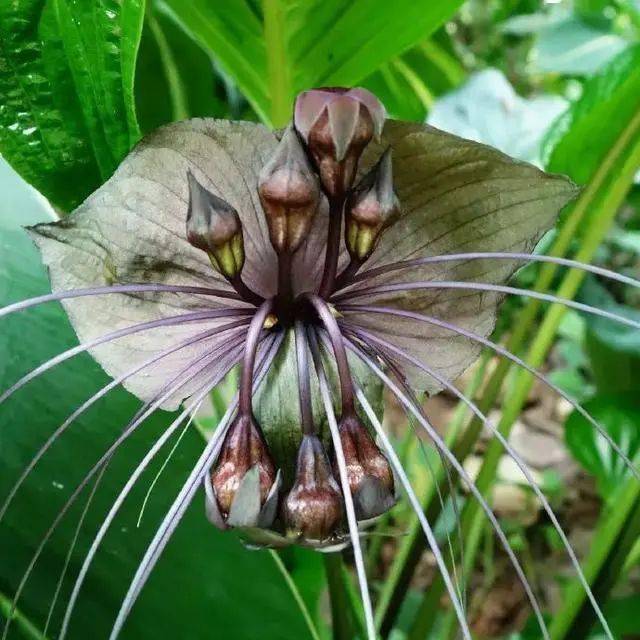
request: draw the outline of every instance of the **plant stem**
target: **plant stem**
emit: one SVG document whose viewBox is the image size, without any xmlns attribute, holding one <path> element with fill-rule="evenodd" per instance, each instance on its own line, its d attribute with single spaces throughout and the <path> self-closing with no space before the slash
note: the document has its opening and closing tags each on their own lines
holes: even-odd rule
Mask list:
<svg viewBox="0 0 640 640">
<path fill-rule="evenodd" d="M 12 601 L 0 592 L 0 613 L 3 618 L 7 619 L 10 614 L 17 627 L 21 630 L 23 637 L 29 640 L 47 640 L 45 635 L 18 609 L 12 607 Z"/>
<path fill-rule="evenodd" d="M 347 594 L 343 580 L 342 565 L 342 556 L 338 553 L 327 553 L 323 555 L 329 593 L 332 619 L 333 637 L 334 640 L 353 640 L 352 628 L 348 613 L 349 606 Z"/>
<path fill-rule="evenodd" d="M 599 602 L 604 604 L 619 575 L 621 574 L 628 556 L 640 533 L 640 485 L 635 477 L 630 477 L 616 498 L 603 512 L 591 546 L 591 552 L 583 564 L 585 576 L 591 585 L 594 593 Z M 580 582 L 575 579 L 569 586 L 563 599 L 563 607 L 554 618 L 550 630 L 551 640 L 561 640 L 568 638 L 588 637 L 589 632 L 595 621 L 595 617 L 590 603 L 586 602 L 586 594 Z"/>
<path fill-rule="evenodd" d="M 290 590 L 295 601 L 298 606 L 308 628 L 311 637 L 315 640 L 321 640 L 309 611 L 296 584 L 277 551 L 271 549 L 269 552 L 277 567 L 281 573 L 286 583 Z"/>
<path fill-rule="evenodd" d="M 184 85 L 180 76 L 175 57 L 162 28 L 148 4 L 148 9 L 146 13 L 147 23 L 151 33 L 156 42 L 158 49 L 168 89 L 169 97 L 171 105 L 171 112 L 172 120 L 177 121 L 187 119 L 190 114 Z"/>
<path fill-rule="evenodd" d="M 267 57 L 268 84 L 271 101 L 271 123 L 273 127 L 278 128 L 284 126 L 289 120 L 291 115 L 293 96 L 290 73 L 290 69 L 287 59 L 284 18 L 284 10 L 281 0 L 264 0 L 263 6 L 264 16 L 264 34 Z"/>
</svg>

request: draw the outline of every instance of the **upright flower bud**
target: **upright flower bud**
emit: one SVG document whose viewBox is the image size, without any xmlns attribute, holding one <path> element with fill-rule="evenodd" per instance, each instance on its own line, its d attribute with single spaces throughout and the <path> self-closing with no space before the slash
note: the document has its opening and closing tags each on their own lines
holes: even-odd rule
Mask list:
<svg viewBox="0 0 640 640">
<path fill-rule="evenodd" d="M 306 144 L 317 167 L 325 190 L 331 196 L 342 196 L 352 187 L 360 155 L 373 136 L 379 137 L 383 128 L 385 116 L 385 109 L 375 96 L 366 89 L 322 88 L 303 92 L 296 99 L 294 114 L 294 124 Z"/>
<path fill-rule="evenodd" d="M 399 202 L 393 188 L 393 177 L 391 155 L 391 149 L 387 148 L 377 163 L 362 179 L 350 194 L 345 206 L 345 242 L 352 259 L 361 262 L 367 259 L 373 251 L 382 230 L 391 223 L 399 211 Z"/>
<path fill-rule="evenodd" d="M 204 251 L 208 254 L 214 268 L 226 277 L 231 279 L 240 274 L 244 263 L 244 249 L 242 227 L 238 213 L 230 204 L 209 191 L 199 183 L 193 174 L 189 170 L 188 174 L 189 188 L 189 202 L 186 227 L 188 241 L 194 246 Z"/>
<path fill-rule="evenodd" d="M 285 132 L 273 156 L 261 171 L 258 188 L 260 199 L 265 212 L 272 244 L 278 253 L 294 253 L 307 235 L 319 205 L 320 195 L 318 180 L 311 166 L 306 154 L 294 129 L 290 126 Z"/>
<path fill-rule="evenodd" d="M 394 493 L 394 482 L 392 470 L 386 458 L 375 443 L 365 426 L 354 416 L 347 416 L 342 419 L 339 425 L 339 433 L 346 463 L 349 486 L 353 496 L 356 513 L 358 519 L 366 520 L 379 515 L 391 508 L 395 502 Z M 335 456 L 333 462 L 334 471 L 338 468 Z"/>
<path fill-rule="evenodd" d="M 229 520 L 231 525 L 238 526 L 238 522 L 248 523 L 258 519 L 259 511 L 273 494 L 273 489 L 277 479 L 274 466 L 262 433 L 252 416 L 239 415 L 231 426 L 226 436 L 217 462 L 211 474 L 211 487 L 214 494 L 216 505 L 224 521 Z"/>
<path fill-rule="evenodd" d="M 298 453 L 295 482 L 283 505 L 284 520 L 289 531 L 312 540 L 324 540 L 336 531 L 342 516 L 342 496 L 338 485 L 332 474 L 331 467 L 319 438 L 314 435 L 304 435 Z"/>
</svg>

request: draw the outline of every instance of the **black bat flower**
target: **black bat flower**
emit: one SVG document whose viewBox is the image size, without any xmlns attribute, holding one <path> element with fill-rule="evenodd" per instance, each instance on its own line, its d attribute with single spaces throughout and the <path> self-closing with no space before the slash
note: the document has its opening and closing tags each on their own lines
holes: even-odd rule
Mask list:
<svg viewBox="0 0 640 640">
<path fill-rule="evenodd" d="M 77 488 L 43 540 L 16 594 L 16 601 L 45 542 L 89 479 L 104 472 L 116 448 L 156 409 L 184 409 L 136 468 L 106 517 L 88 553 L 69 602 L 60 637 L 64 637 L 78 593 L 100 542 L 132 487 L 159 449 L 236 364 L 242 367 L 237 399 L 232 403 L 146 551 L 121 608 L 111 636 L 115 639 L 173 530 L 203 482 L 207 516 L 219 528 L 237 527 L 249 545 L 277 547 L 295 543 L 328 551 L 352 544 L 370 638 L 376 637 L 360 543 L 365 525 L 391 507 L 402 489 L 415 509 L 445 581 L 465 637 L 470 637 L 464 611 L 431 528 L 380 422 L 380 392 L 385 384 L 413 416 L 480 502 L 523 581 L 546 638 L 540 607 L 492 511 L 422 411 L 416 392 L 448 390 L 462 398 L 500 440 L 530 481 L 566 545 L 580 577 L 582 572 L 551 508 L 522 461 L 481 412 L 451 384 L 487 347 L 519 364 L 566 397 L 551 381 L 488 339 L 494 327 L 498 305 L 506 294 L 527 295 L 561 303 L 636 326 L 632 320 L 543 293 L 513 288 L 504 284 L 521 264 L 534 260 L 581 268 L 637 286 L 637 282 L 606 270 L 530 253 L 577 189 L 566 177 L 550 175 L 495 150 L 419 124 L 386 120 L 382 105 L 366 90 L 330 88 L 306 91 L 297 98 L 292 125 L 278 133 L 248 122 L 194 120 L 168 125 L 144 139 L 122 163 L 112 178 L 63 221 L 30 229 L 50 273 L 54 293 L 0 310 L 0 316 L 51 300 L 61 300 L 82 343 L 38 367 L 2 394 L 1 402 L 35 376 L 86 349 L 114 379 L 70 415 L 29 463 L 0 510 L 0 519 L 28 474 L 58 436 L 92 404 L 120 383 L 145 403 Z M 599 430 L 595 419 L 568 398 Z"/>
</svg>

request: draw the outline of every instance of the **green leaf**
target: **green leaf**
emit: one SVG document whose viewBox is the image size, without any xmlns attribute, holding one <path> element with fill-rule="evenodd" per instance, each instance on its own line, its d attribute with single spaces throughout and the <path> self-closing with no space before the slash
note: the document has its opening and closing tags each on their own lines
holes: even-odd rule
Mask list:
<svg viewBox="0 0 640 640">
<path fill-rule="evenodd" d="M 83 119 L 80 104 L 71 80 L 65 71 L 64 58 L 56 58 L 55 25 L 50 6 L 45 10 L 44 0 L 20 0 L 16 2 L 0 2 L 0 93 L 2 100 L 0 111 L 0 152 L 20 174 L 59 207 L 70 209 L 100 182 L 100 174 Z"/>
<path fill-rule="evenodd" d="M 90 137 L 103 178 L 108 177 L 140 136 L 136 118 L 133 91 L 136 57 L 141 34 L 144 11 L 144 0 L 123 0 L 119 2 L 112 0 L 52 0 L 58 22 L 58 27 L 67 60 L 82 107 L 84 118 L 88 126 Z"/>
<path fill-rule="evenodd" d="M 549 131 L 544 148 L 546 167 L 552 171 L 568 174 L 579 184 L 587 183 L 601 166 L 605 155 L 623 135 L 626 129 L 640 110 L 640 75 L 636 72 L 640 65 L 640 44 L 623 52 L 608 64 L 598 75 L 587 82 L 582 95 L 556 122 Z M 633 135 L 627 135 L 628 140 L 634 141 Z"/>
<path fill-rule="evenodd" d="M 587 328 L 586 337 L 586 348 L 595 380 L 600 393 L 611 393 L 631 391 L 638 391 L 640 383 L 637 374 L 640 369 L 640 332 L 626 325 L 605 320 L 606 319 L 590 315 L 585 318 Z M 640 321 L 640 311 L 616 302 L 612 295 L 593 278 L 588 278 L 581 290 L 579 300 L 636 321 Z"/>
<path fill-rule="evenodd" d="M 0 112 L 0 151 L 18 172 L 60 208 L 67 211 L 76 205 L 113 171 L 117 164 L 139 137 L 133 101 L 134 67 L 142 22 L 143 6 L 140 0 L 110 0 L 70 2 L 66 0 L 18 0 L 0 4 L 0 93 L 4 97 Z"/>
<path fill-rule="evenodd" d="M 247 551 L 233 534 L 218 532 L 205 521 L 203 495 L 198 495 L 160 560 L 128 622 L 125 637 L 209 639 L 216 629 L 224 629 L 224 637 L 233 640 L 308 637 L 307 626 L 269 553 Z M 77 421 L 37 466 L 0 525 L 0 600 L 7 604 L 43 532 L 80 479 L 139 407 L 134 398 L 119 388 Z M 145 492 L 172 443 L 160 455 L 123 506 L 92 566 L 71 624 L 69 638 L 107 637 L 124 593 L 148 542 L 204 445 L 194 429 L 189 430 L 151 495 L 140 529 L 135 526 Z M 41 444 L 75 407 L 109 381 L 106 375 L 88 356 L 77 358 L 34 382 L 0 407 L 0 499 L 4 499 L 21 470 Z M 61 307 L 48 305 L 3 318 L 0 334 L 0 376 L 3 388 L 39 363 L 77 342 Z M 113 499 L 158 434 L 175 416 L 159 411 L 116 455 L 97 492 L 79 538 L 48 635 L 56 636 L 73 580 L 89 544 Z M 10 210 L 0 210 L 0 305 L 48 291 L 48 284 L 36 252 Z M 45 549 L 19 605 L 26 622 L 42 628 L 79 515 L 88 495 L 84 494 Z M 305 592 L 318 597 L 320 574 L 310 568 L 319 561 L 308 554 L 295 559 L 290 567 L 295 575 L 305 576 Z M 18 637 L 19 631 L 14 627 L 9 637 Z M 30 215 L 38 216 L 34 206 Z"/>
<path fill-rule="evenodd" d="M 347 3 L 342 0 L 314 0 L 307 2 L 292 0 L 264 0 L 262 12 L 256 12 L 249 0 L 232 0 L 223 4 L 197 0 L 187 3 L 176 0 L 164 0 L 176 17 L 213 54 L 223 67 L 235 80 L 262 119 L 277 126 L 283 125 L 290 116 L 293 99 L 299 91 L 315 86 L 356 85 L 382 65 L 424 39 L 452 15 L 462 2 L 455 0 L 440 2 L 403 0 L 393 3 L 381 3 L 374 0 L 357 0 Z"/>
<path fill-rule="evenodd" d="M 567 444 L 573 456 L 587 472 L 595 477 L 600 494 L 606 499 L 610 501 L 616 496 L 625 479 L 632 476 L 624 462 L 617 453 L 583 416 L 574 411 L 565 422 L 565 436 Z M 640 402 L 635 394 L 600 395 L 582 405 L 603 426 L 607 433 L 632 461 L 640 449 Z"/>
</svg>

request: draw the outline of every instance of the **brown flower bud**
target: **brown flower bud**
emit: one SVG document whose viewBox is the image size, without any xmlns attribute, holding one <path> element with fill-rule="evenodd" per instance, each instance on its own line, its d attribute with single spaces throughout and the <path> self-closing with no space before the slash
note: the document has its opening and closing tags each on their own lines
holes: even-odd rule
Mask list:
<svg viewBox="0 0 640 640">
<path fill-rule="evenodd" d="M 342 495 L 339 487 L 331 472 L 331 467 L 321 442 L 316 435 L 305 435 L 299 449 L 297 462 L 295 482 L 283 505 L 284 518 L 288 530 L 311 540 L 324 540 L 334 533 L 340 522 L 342 515 Z"/>
<path fill-rule="evenodd" d="M 212 484 L 221 514 L 226 518 L 231 510 L 234 499 L 244 477 L 251 468 L 257 467 L 259 479 L 260 495 L 260 505 L 264 504 L 275 481 L 276 475 L 275 469 L 266 443 L 259 427 L 252 416 L 239 415 L 229 429 L 221 449 L 220 455 L 211 475 Z"/>
<path fill-rule="evenodd" d="M 376 444 L 366 428 L 356 416 L 345 416 L 339 424 L 339 433 L 346 463 L 349 486 L 354 499 L 356 514 L 359 519 L 369 519 L 387 511 L 394 503 L 394 482 L 392 470 L 386 458 Z M 334 455 L 333 465 L 335 473 L 337 469 L 337 462 Z"/>
<path fill-rule="evenodd" d="M 323 186 L 330 196 L 342 196 L 352 187 L 360 155 L 373 136 L 379 137 L 384 124 L 385 114 L 384 108 L 375 96 L 366 89 L 322 88 L 303 92 L 297 97 L 294 112 L 294 124 L 306 144 L 317 166 Z"/>
<path fill-rule="evenodd" d="M 233 278 L 241 272 L 244 262 L 244 249 L 242 227 L 238 213 L 231 205 L 205 188 L 188 170 L 189 192 L 189 203 L 187 217 L 187 239 L 194 246 L 204 251 L 208 254 L 214 268 L 227 278 Z"/>
<path fill-rule="evenodd" d="M 399 212 L 399 202 L 393 188 L 393 177 L 390 147 L 383 154 L 377 163 L 362 179 L 349 196 L 345 208 L 345 240 L 349 253 L 354 260 L 363 261 L 367 259 L 374 250 L 382 230 L 392 222 Z"/>
<path fill-rule="evenodd" d="M 293 253 L 307 236 L 320 201 L 320 191 L 318 181 L 305 152 L 293 127 L 289 127 L 285 132 L 273 156 L 261 171 L 258 188 L 260 199 L 265 212 L 272 244 L 277 252 Z"/>
</svg>

